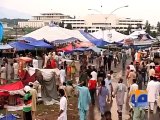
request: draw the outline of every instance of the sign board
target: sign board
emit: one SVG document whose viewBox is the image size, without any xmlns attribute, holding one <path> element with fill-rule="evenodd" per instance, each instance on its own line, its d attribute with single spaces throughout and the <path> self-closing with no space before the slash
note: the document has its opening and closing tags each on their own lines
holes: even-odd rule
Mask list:
<svg viewBox="0 0 160 120">
<path fill-rule="evenodd" d="M 146 90 L 135 90 L 137 91 L 133 91 L 132 90 L 131 95 L 130 101 L 134 107 L 148 107 L 148 94 Z"/>
</svg>

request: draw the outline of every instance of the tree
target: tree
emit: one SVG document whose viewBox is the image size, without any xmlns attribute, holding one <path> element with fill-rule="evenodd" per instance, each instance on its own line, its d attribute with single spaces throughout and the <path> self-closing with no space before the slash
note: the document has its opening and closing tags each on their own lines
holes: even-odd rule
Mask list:
<svg viewBox="0 0 160 120">
<path fill-rule="evenodd" d="M 72 24 L 70 23 L 68 23 L 66 27 L 66 29 L 68 29 L 72 30 Z"/>
<path fill-rule="evenodd" d="M 156 38 L 157 37 L 157 33 L 154 31 L 150 33 L 152 37 Z"/>
<path fill-rule="evenodd" d="M 137 23 L 139 24 L 137 24 L 137 29 L 142 29 L 142 24 Z"/>
<path fill-rule="evenodd" d="M 60 22 L 59 24 L 59 28 L 60 27 L 64 28 L 64 22 Z"/>
<path fill-rule="evenodd" d="M 84 32 L 88 33 L 86 32 L 88 32 L 88 28 L 86 27 L 85 26 Z"/>
<path fill-rule="evenodd" d="M 146 33 L 151 34 L 151 25 L 149 23 L 147 27 L 146 25 Z"/>
<path fill-rule="evenodd" d="M 126 32 L 127 36 L 128 35 L 132 32 L 132 26 L 130 25 L 129 24 Z"/>
<path fill-rule="evenodd" d="M 158 22 L 157 25 L 157 31 L 160 32 L 160 22 Z"/>
</svg>

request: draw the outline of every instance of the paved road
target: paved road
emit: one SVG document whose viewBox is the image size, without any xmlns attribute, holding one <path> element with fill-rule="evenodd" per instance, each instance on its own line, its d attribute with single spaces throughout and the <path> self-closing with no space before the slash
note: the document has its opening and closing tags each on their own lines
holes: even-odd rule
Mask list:
<svg viewBox="0 0 160 120">
<path fill-rule="evenodd" d="M 123 109 L 122 117 L 120 118 L 118 118 L 117 109 L 116 99 L 114 98 L 113 97 L 113 102 L 111 104 L 107 104 L 107 110 L 110 110 L 112 114 L 112 120 L 132 120 L 129 115 L 129 106 L 127 97 L 127 93 L 126 91 L 125 99 L 125 103 Z M 101 120 L 101 116 L 99 111 L 98 109 L 98 105 L 96 104 L 95 106 L 91 106 L 89 111 L 88 120 Z M 117 68 L 113 68 L 112 66 L 114 73 L 113 87 L 114 89 L 120 77 L 124 78 L 124 77 L 124 74 L 126 73 L 122 72 L 122 70 L 121 65 L 118 65 Z M 146 120 L 160 120 L 160 116 L 158 112 L 157 113 L 156 115 L 150 114 L 150 119 L 146 118 Z M 127 81 L 125 81 L 125 78 L 124 80 L 124 82 L 127 86 Z M 130 60 L 128 60 L 127 64 L 131 63 L 130 62 Z M 148 116 L 148 112 L 146 112 L 146 117 Z"/>
</svg>

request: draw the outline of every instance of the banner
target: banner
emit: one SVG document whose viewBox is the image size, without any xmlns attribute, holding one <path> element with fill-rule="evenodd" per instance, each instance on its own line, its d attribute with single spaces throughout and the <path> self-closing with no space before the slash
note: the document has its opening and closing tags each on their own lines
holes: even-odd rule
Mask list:
<svg viewBox="0 0 160 120">
<path fill-rule="evenodd" d="M 132 90 L 131 95 L 130 101 L 134 107 L 148 107 L 148 94 L 146 90 L 135 90 L 137 91 L 133 91 Z"/>
<path fill-rule="evenodd" d="M 3 37 L 3 26 L 1 22 L 0 23 L 0 43 L 2 41 Z"/>
</svg>

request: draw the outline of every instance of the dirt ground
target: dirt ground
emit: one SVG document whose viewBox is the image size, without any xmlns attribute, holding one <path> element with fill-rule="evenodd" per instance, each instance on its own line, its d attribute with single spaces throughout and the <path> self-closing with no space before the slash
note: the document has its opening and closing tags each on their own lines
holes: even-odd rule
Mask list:
<svg viewBox="0 0 160 120">
<path fill-rule="evenodd" d="M 37 105 L 37 109 L 36 120 L 57 120 L 59 111 L 59 105 L 55 104 L 53 105 L 47 106 L 43 104 L 39 104 L 41 105 Z M 77 100 L 78 102 L 77 97 L 70 97 L 72 98 L 68 98 L 68 108 L 67 113 L 68 117 L 67 115 L 68 120 L 78 120 L 79 118 L 78 114 L 78 110 L 77 105 L 78 107 Z M 20 118 L 19 120 L 22 120 L 23 116 L 23 115 L 22 111 L 17 111 L 15 112 L 7 112 L 7 114 L 11 113 L 13 114 L 17 114 L 21 117 Z M 1 114 L 6 114 L 6 112 L 3 108 L 3 110 L 0 110 L 0 114 L 3 113 Z"/>
</svg>

